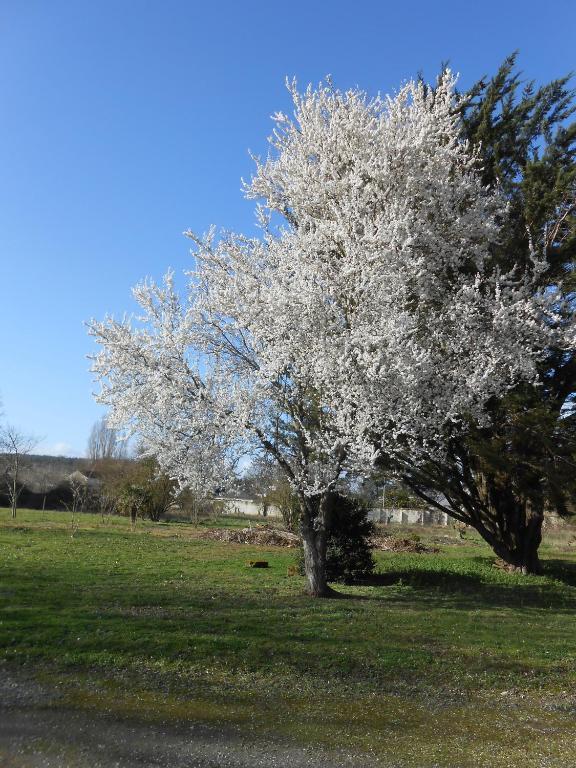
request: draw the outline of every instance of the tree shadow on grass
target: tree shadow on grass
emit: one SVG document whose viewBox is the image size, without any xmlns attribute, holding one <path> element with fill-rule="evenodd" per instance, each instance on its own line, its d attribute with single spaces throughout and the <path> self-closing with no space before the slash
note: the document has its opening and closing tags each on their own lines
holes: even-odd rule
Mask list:
<svg viewBox="0 0 576 768">
<path fill-rule="evenodd" d="M 418 601 L 440 602 L 447 608 L 470 610 L 481 608 L 502 607 L 545 609 L 552 608 L 558 612 L 573 612 L 576 607 L 576 593 L 570 588 L 576 586 L 576 564 L 558 560 L 544 562 L 544 578 L 532 578 L 523 582 L 526 577 L 516 576 L 506 582 L 492 581 L 483 573 L 464 573 L 449 569 L 406 568 L 377 573 L 362 582 L 362 586 L 381 587 L 409 587 L 418 593 Z M 365 599 L 382 599 L 389 602 L 413 602 L 415 595 L 396 590 L 385 595 L 359 596 Z M 486 561 L 482 558 L 475 558 L 484 565 Z M 549 578 L 561 583 L 550 583 Z"/>
<path fill-rule="evenodd" d="M 543 574 L 548 577 L 556 580 L 568 586 L 576 586 L 576 562 L 556 559 L 548 559 L 542 563 L 543 569 Z"/>
<path fill-rule="evenodd" d="M 467 592 L 480 589 L 485 585 L 481 577 L 476 575 L 456 573 L 449 570 L 399 569 L 375 574 L 359 582 L 363 586 L 383 587 L 392 586 L 408 586 L 416 588 L 427 588 L 442 589 L 452 592 Z"/>
</svg>

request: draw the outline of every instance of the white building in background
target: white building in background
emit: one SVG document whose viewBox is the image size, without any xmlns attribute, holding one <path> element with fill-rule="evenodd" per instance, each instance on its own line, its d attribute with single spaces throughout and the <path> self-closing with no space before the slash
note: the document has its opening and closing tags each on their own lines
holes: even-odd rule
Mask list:
<svg viewBox="0 0 576 768">
<path fill-rule="evenodd" d="M 440 510 L 387 508 L 378 507 L 370 509 L 368 516 L 372 521 L 384 524 L 417 525 L 448 525 L 448 516 Z M 273 505 L 267 505 L 265 512 L 262 502 L 249 499 L 235 498 L 223 499 L 224 503 L 223 514 L 233 515 L 277 518 L 281 516 L 279 509 Z"/>
</svg>

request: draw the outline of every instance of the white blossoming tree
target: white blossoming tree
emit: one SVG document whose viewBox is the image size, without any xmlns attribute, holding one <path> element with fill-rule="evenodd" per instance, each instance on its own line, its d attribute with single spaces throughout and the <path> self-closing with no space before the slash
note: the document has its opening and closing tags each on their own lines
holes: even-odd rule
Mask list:
<svg viewBox="0 0 576 768">
<path fill-rule="evenodd" d="M 143 313 L 136 323 L 107 319 L 89 326 L 101 348 L 93 367 L 103 386 L 97 399 L 110 407 L 112 425 L 133 428 L 164 469 L 182 484 L 206 490 L 218 485 L 239 453 L 269 453 L 287 475 L 300 501 L 305 567 L 310 595 L 330 595 L 324 567 L 331 494 L 341 474 L 351 467 L 368 466 L 381 451 L 417 454 L 441 449 L 443 436 L 461 428 L 466 419 L 483 419 L 485 403 L 520 378 L 529 378 L 550 334 L 551 299 L 533 294 L 522 282 L 493 272 L 489 261 L 505 209 L 498 192 L 482 188 L 469 148 L 462 144 L 454 108 L 453 79 L 447 72 L 434 92 L 410 81 L 395 97 L 369 99 L 357 89 L 343 93 L 326 84 L 299 95 L 293 84 L 294 118 L 277 113 L 270 158 L 257 164 L 255 176 L 244 191 L 256 201 L 261 237 L 251 238 L 234 235 L 195 237 L 195 262 L 185 299 L 179 298 L 170 273 L 161 287 L 149 281 L 134 289 Z"/>
</svg>

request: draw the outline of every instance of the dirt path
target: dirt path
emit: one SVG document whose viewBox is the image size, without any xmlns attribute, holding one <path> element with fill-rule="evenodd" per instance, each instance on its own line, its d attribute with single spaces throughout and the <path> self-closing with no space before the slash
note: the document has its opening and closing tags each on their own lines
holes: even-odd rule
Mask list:
<svg viewBox="0 0 576 768">
<path fill-rule="evenodd" d="M 133 719 L 129 720 L 98 713 L 64 709 L 56 692 L 39 685 L 30 678 L 17 677 L 0 666 L 0 767 L 5 768 L 177 768 L 359 768 L 369 767 L 366 759 L 343 753 L 337 754 L 299 747 L 282 740 L 273 741 L 250 736 L 240 729 L 222 728 L 195 723 L 176 725 L 154 725 Z"/>
</svg>

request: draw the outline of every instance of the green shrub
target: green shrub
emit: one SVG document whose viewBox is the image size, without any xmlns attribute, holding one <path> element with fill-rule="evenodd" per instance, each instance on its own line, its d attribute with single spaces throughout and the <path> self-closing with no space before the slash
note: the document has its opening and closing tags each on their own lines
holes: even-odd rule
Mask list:
<svg viewBox="0 0 576 768">
<path fill-rule="evenodd" d="M 374 524 L 367 518 L 368 506 L 361 499 L 351 498 L 338 494 L 335 500 L 327 546 L 327 577 L 329 582 L 352 583 L 368 577 L 373 573 L 375 565 L 369 540 L 375 530 Z"/>
<path fill-rule="evenodd" d="M 375 531 L 375 525 L 367 518 L 368 506 L 362 499 L 347 497 L 338 493 L 334 497 L 327 543 L 326 569 L 328 582 L 351 584 L 367 578 L 373 573 L 375 565 L 369 540 Z M 298 565 L 300 573 L 304 575 L 304 563 L 303 552 L 300 552 Z"/>
</svg>

